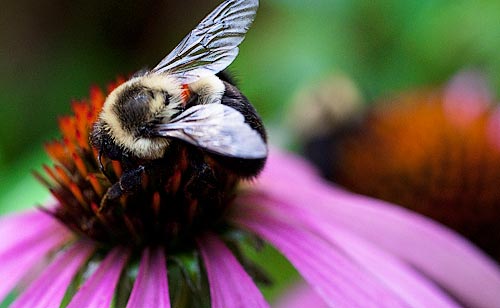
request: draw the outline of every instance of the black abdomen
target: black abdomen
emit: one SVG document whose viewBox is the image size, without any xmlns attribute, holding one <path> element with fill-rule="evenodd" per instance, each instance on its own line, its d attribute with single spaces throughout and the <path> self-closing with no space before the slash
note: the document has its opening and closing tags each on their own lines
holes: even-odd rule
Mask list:
<svg viewBox="0 0 500 308">
<path fill-rule="evenodd" d="M 245 117 L 245 122 L 249 124 L 251 128 L 257 131 L 261 136 L 263 140 L 267 143 L 267 135 L 262 120 L 253 106 L 245 96 L 240 92 L 238 88 L 228 82 L 224 81 L 225 91 L 221 103 L 233 108 L 241 113 Z M 259 159 L 245 159 L 229 157 L 224 157 L 220 155 L 213 155 L 216 160 L 231 171 L 244 178 L 249 178 L 257 176 L 263 168 L 267 158 Z"/>
</svg>

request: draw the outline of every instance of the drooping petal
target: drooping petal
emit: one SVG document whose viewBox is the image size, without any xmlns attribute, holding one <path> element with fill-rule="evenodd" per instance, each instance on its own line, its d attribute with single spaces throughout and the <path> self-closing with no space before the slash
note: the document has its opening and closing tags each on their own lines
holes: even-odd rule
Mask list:
<svg viewBox="0 0 500 308">
<path fill-rule="evenodd" d="M 52 218 L 46 214 L 41 212 L 35 212 L 18 215 L 5 217 L 0 221 L 1 228 L 0 241 L 0 277 L 2 277 L 2 282 L 0 285 L 0 303 L 8 293 L 20 280 L 23 276 L 27 273 L 37 264 L 42 261 L 47 254 L 60 246 L 64 245 L 71 237 L 71 233 Z"/>
<path fill-rule="evenodd" d="M 0 218 L 0 233 L 6 233 L 14 230 L 18 230 L 19 226 L 25 226 L 29 228 L 42 220 L 47 216 L 44 212 L 30 210 L 30 211 L 23 212 L 4 216 Z M 5 238 L 1 238 L 0 243 L 4 242 Z"/>
<path fill-rule="evenodd" d="M 310 286 L 302 282 L 303 283 L 298 284 L 287 290 L 283 296 L 279 298 L 277 302 L 273 304 L 273 308 L 301 308 L 306 307 L 323 308 L 327 308 L 328 306 L 323 300 L 318 293 L 313 290 Z"/>
<path fill-rule="evenodd" d="M 129 257 L 130 252 L 124 248 L 118 247 L 112 250 L 101 263 L 97 269 L 75 295 L 68 306 L 68 308 L 79 308 L 83 307 L 104 308 L 109 308 L 114 295 L 115 289 L 122 271 Z"/>
<path fill-rule="evenodd" d="M 129 299 L 127 304 L 127 308 L 136 308 L 149 307 L 166 308 L 170 307 L 170 302 L 167 276 L 166 259 L 163 249 L 157 248 L 146 248 L 143 253 L 137 277 Z"/>
<path fill-rule="evenodd" d="M 335 210 L 330 212 L 330 218 L 337 217 L 338 222 L 357 233 L 362 237 L 373 242 L 410 263 L 430 277 L 466 304 L 475 307 L 491 307 L 499 302 L 500 278 L 500 267 L 487 256 L 469 242 L 452 231 L 434 222 L 419 215 L 383 202 L 358 196 L 353 197 L 345 193 L 343 200 L 334 206 Z M 352 223 L 354 212 L 361 212 L 356 215 L 357 223 Z"/>
<path fill-rule="evenodd" d="M 393 256 L 379 249 L 372 244 L 355 235 L 332 224 L 318 215 L 311 215 L 310 211 L 304 210 L 303 204 L 289 204 L 266 195 L 253 195 L 240 200 L 238 212 L 247 213 L 246 207 L 252 207 L 252 210 L 265 212 L 276 217 L 277 219 L 286 220 L 297 226 L 302 224 L 307 230 L 312 230 L 341 249 L 368 272 L 370 273 L 405 301 L 413 307 L 459 307 L 452 299 L 439 288 L 419 273 Z"/>
<path fill-rule="evenodd" d="M 475 307 L 492 307 L 498 302 L 498 290 L 500 290 L 500 268 L 496 263 L 463 238 L 446 228 L 426 218 L 399 207 L 377 200 L 362 196 L 355 195 L 313 179 L 309 176 L 302 176 L 301 169 L 295 169 L 292 164 L 286 174 L 291 180 L 286 183 L 278 180 L 286 173 L 277 168 L 268 168 L 258 180 L 257 189 L 291 203 L 300 204 L 305 208 L 335 225 L 347 229 L 408 262 L 434 280 L 462 302 Z"/>
<path fill-rule="evenodd" d="M 82 241 L 75 244 L 66 251 L 60 254 L 28 288 L 28 289 L 21 294 L 11 306 L 13 308 L 29 307 L 34 308 L 59 307 L 66 291 L 77 271 L 81 268 L 82 264 L 86 261 L 94 250 L 94 246 L 87 241 Z"/>
<path fill-rule="evenodd" d="M 248 308 L 269 307 L 262 295 L 250 277 L 236 259 L 228 248 L 215 235 L 207 234 L 197 241 L 206 269 L 209 282 L 212 308 L 224 308 L 229 307 Z"/>
<path fill-rule="evenodd" d="M 412 268 L 393 256 L 377 248 L 373 245 L 357 236 L 337 230 L 337 232 L 329 234 L 332 240 L 340 246 L 359 264 L 385 284 L 413 307 L 461 307 L 438 287 Z"/>
<path fill-rule="evenodd" d="M 55 229 L 52 231 L 62 234 L 69 234 L 70 232 L 56 220 L 51 216 L 44 212 L 36 210 L 32 210 L 21 213 L 5 216 L 0 218 L 0 254 L 7 251 L 11 250 L 13 246 L 19 245 L 19 243 L 31 238 L 43 232 L 48 229 Z"/>
<path fill-rule="evenodd" d="M 286 183 L 296 181 L 295 176 L 300 176 L 301 179 L 306 180 L 311 180 L 315 181 L 319 178 L 319 174 L 315 168 L 304 160 L 293 154 L 282 151 L 275 148 L 271 148 L 265 167 L 262 173 L 259 177 L 259 181 L 262 179 L 271 179 L 274 181 L 278 181 Z"/>
<path fill-rule="evenodd" d="M 323 298 L 329 305 L 337 307 L 407 307 L 404 301 L 369 274 L 345 256 L 343 252 L 314 234 L 309 232 L 301 227 L 269 215 L 265 211 L 249 206 L 244 208 L 244 214 L 232 216 L 232 219 L 239 225 L 255 233 L 275 246 L 294 266 L 304 278 Z"/>
</svg>

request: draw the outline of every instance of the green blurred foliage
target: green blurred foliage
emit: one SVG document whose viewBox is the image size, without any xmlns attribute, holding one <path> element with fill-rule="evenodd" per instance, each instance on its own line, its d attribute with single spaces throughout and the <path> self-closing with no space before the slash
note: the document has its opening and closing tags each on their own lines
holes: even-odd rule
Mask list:
<svg viewBox="0 0 500 308">
<path fill-rule="evenodd" d="M 274 247 L 266 244 L 263 248 L 257 251 L 250 247 L 249 246 L 243 247 L 245 255 L 256 262 L 261 268 L 268 275 L 271 280 L 271 285 L 268 286 L 264 285 L 259 285 L 259 287 L 266 299 L 271 302 L 277 298 L 282 294 L 286 292 L 287 288 L 291 287 L 295 283 L 300 280 L 300 276 L 293 266 L 289 262 L 286 258 L 281 255 Z"/>
</svg>

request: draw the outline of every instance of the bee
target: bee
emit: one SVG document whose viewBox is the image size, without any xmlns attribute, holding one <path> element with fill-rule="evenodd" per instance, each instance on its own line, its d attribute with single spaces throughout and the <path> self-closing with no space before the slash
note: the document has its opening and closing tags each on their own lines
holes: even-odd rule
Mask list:
<svg viewBox="0 0 500 308">
<path fill-rule="evenodd" d="M 103 158 L 119 161 L 124 169 L 121 177 L 107 190 L 106 199 L 115 199 L 127 193 L 131 193 L 140 186 L 144 173 L 161 185 L 167 185 L 171 177 L 177 172 L 182 172 L 181 188 L 186 194 L 197 195 L 211 187 L 212 191 L 203 194 L 220 194 L 228 182 L 256 176 L 264 166 L 268 154 L 266 133 L 261 119 L 252 105 L 223 70 L 232 63 L 238 53 L 238 49 L 255 17 L 259 0 L 226 0 L 205 18 L 153 69 L 138 74 L 116 88 L 108 96 L 90 135 L 90 142 L 98 151 L 98 160 L 104 174 Z"/>
</svg>

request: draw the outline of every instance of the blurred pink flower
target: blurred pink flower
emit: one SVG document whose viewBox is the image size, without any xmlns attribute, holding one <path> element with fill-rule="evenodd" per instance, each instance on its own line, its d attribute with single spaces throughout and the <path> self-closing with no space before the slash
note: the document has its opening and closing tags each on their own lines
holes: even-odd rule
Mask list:
<svg viewBox="0 0 500 308">
<path fill-rule="evenodd" d="M 473 242 L 496 260 L 500 262 L 500 173 L 500 112 L 494 101 L 495 96 L 488 85 L 487 79 L 477 71 L 464 70 L 456 75 L 443 87 L 428 89 L 419 89 L 401 93 L 391 98 L 371 103 L 361 112 L 348 114 L 339 129 L 333 128 L 323 134 L 304 140 L 304 152 L 322 171 L 325 177 L 351 191 L 402 206 L 431 218 L 455 230 Z M 300 100 L 297 105 L 316 105 L 336 104 L 338 98 L 334 97 L 326 102 Z"/>
<path fill-rule="evenodd" d="M 488 112 L 494 99 L 491 89 L 485 76 L 480 71 L 468 70 L 462 70 L 455 75 L 447 84 L 443 92 L 443 105 L 444 111 L 451 121 L 460 126 L 465 126 L 469 125 Z"/>
</svg>

